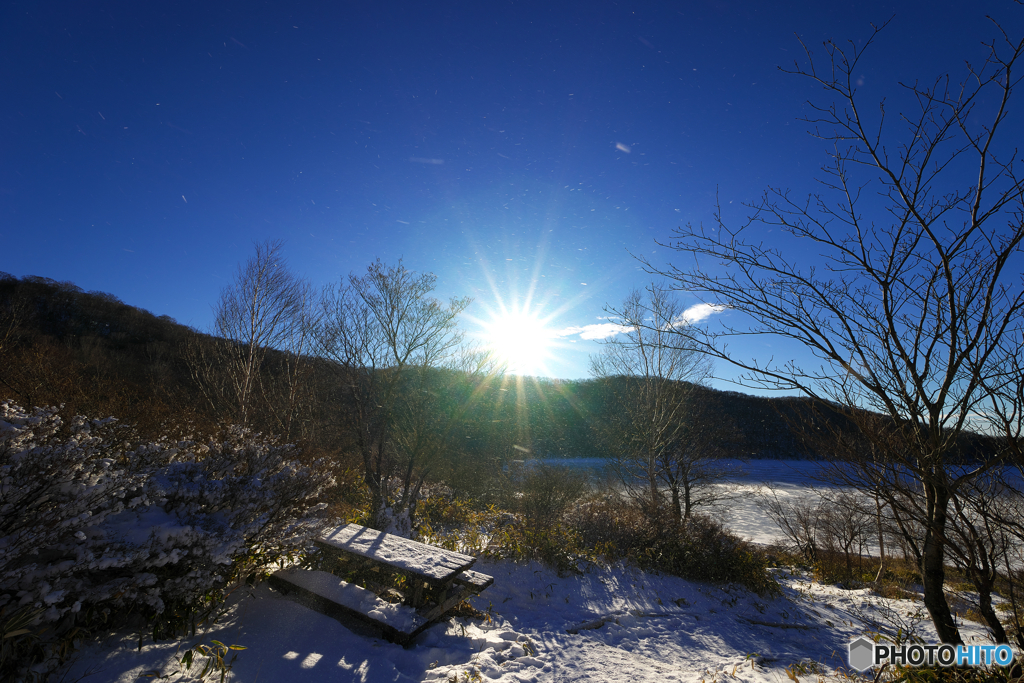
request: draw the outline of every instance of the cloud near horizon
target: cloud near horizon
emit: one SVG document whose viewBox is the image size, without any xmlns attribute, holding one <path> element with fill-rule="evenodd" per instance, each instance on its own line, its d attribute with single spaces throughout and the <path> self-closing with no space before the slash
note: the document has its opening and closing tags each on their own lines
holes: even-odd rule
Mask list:
<svg viewBox="0 0 1024 683">
<path fill-rule="evenodd" d="M 613 322 L 602 323 L 567 327 L 553 333 L 553 337 L 560 338 L 578 335 L 583 340 L 596 340 L 610 338 L 618 334 L 628 332 L 633 328 Z M 686 309 L 680 317 L 676 325 L 687 324 L 695 324 L 706 320 L 714 314 L 724 311 L 728 306 L 707 303 L 694 305 Z"/>
<path fill-rule="evenodd" d="M 578 335 L 584 340 L 592 340 L 608 338 L 620 333 L 628 332 L 632 328 L 615 323 L 600 323 L 581 326 L 574 326 L 563 329 L 555 333 L 555 337 L 562 337 Z"/>
</svg>

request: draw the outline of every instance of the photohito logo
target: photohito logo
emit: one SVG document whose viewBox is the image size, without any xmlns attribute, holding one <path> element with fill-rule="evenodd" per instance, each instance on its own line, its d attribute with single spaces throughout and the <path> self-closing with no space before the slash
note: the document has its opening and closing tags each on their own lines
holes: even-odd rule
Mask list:
<svg viewBox="0 0 1024 683">
<path fill-rule="evenodd" d="M 849 665 L 858 672 L 886 663 L 916 666 L 938 664 L 942 666 L 962 665 L 977 666 L 992 665 L 1007 666 L 1013 662 L 1013 651 L 1007 644 L 985 645 L 913 644 L 905 645 L 879 644 L 865 637 L 860 637 L 849 644 Z"/>
</svg>

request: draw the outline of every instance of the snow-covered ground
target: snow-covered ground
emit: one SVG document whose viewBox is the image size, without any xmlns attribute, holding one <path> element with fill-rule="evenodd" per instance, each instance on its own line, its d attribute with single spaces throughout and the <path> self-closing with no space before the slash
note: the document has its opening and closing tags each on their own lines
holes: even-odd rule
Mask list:
<svg viewBox="0 0 1024 683">
<path fill-rule="evenodd" d="M 343 624 L 301 606 L 263 585 L 241 600 L 221 623 L 192 642 L 146 645 L 139 651 L 137 634 L 123 634 L 85 648 L 63 680 L 132 682 L 150 670 L 170 674 L 179 669 L 176 656 L 194 642 L 219 641 L 248 647 L 239 652 L 229 679 L 241 681 L 418 681 L 481 680 L 508 683 L 526 681 L 788 681 L 786 669 L 827 674 L 846 666 L 847 643 L 859 634 L 876 630 L 895 614 L 905 624 L 917 621 L 917 631 L 927 642 L 936 640 L 930 623 L 920 616 L 921 602 L 884 600 L 864 590 L 849 591 L 818 585 L 797 576 L 781 575 L 785 596 L 770 601 L 738 588 L 726 588 L 641 572 L 625 565 L 594 569 L 578 576 L 561 577 L 541 565 L 480 562 L 478 568 L 495 576 L 495 583 L 472 602 L 490 616 L 486 619 L 455 618 L 427 629 L 408 649 L 385 642 L 363 627 Z M 982 626 L 965 622 L 964 633 L 969 641 L 986 642 Z"/>
<path fill-rule="evenodd" d="M 782 572 L 778 576 L 785 595 L 776 599 L 761 598 L 743 589 L 710 585 L 640 571 L 624 564 L 590 568 L 583 574 L 564 577 L 541 565 L 480 560 L 474 568 L 494 576 L 494 584 L 471 602 L 486 615 L 486 619 L 456 618 L 431 626 L 407 649 L 385 642 L 359 623 L 342 624 L 281 596 L 264 584 L 237 600 L 227 616 L 209 631 L 182 643 L 146 644 L 140 651 L 138 634 L 124 633 L 85 647 L 61 680 L 94 683 L 105 681 L 131 682 L 149 671 L 167 675 L 177 671 L 180 654 L 194 643 L 216 640 L 247 647 L 238 654 L 228 679 L 247 682 L 302 681 L 517 681 L 789 681 L 788 669 L 798 676 L 816 671 L 826 675 L 846 667 L 847 643 L 860 634 L 913 626 L 924 641 L 935 642 L 935 635 L 919 601 L 881 599 L 864 590 L 841 590 Z M 793 495 L 807 495 L 808 462 L 756 461 L 744 464 L 747 474 L 734 480 L 733 486 L 751 487 L 767 479 Z M 728 510 L 727 520 L 742 536 L 764 541 L 775 532 L 742 489 Z M 966 621 L 961 627 L 967 642 L 989 642 L 981 625 Z"/>
</svg>

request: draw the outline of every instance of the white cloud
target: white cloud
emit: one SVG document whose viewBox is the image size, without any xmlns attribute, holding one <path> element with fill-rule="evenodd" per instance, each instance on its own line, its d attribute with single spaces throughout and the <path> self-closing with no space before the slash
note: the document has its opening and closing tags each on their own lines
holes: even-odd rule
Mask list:
<svg viewBox="0 0 1024 683">
<path fill-rule="evenodd" d="M 597 340 L 610 338 L 618 334 L 629 333 L 634 328 L 614 322 L 604 322 L 580 326 L 572 326 L 553 332 L 552 336 L 558 338 L 577 336 L 583 340 Z M 717 304 L 698 304 L 686 309 L 672 327 L 698 323 L 706 320 L 711 316 L 725 310 L 728 306 Z M 617 317 L 599 317 L 600 320 L 616 320 Z"/>
<path fill-rule="evenodd" d="M 683 313 L 681 318 L 684 323 L 691 324 L 702 322 L 714 314 L 724 311 L 728 306 L 717 304 L 710 304 L 702 303 L 687 308 Z"/>
<path fill-rule="evenodd" d="M 588 340 L 605 339 L 620 333 L 628 332 L 631 328 L 614 323 L 601 323 L 582 326 L 576 326 L 565 328 L 555 333 L 559 337 L 579 335 L 581 339 Z"/>
</svg>

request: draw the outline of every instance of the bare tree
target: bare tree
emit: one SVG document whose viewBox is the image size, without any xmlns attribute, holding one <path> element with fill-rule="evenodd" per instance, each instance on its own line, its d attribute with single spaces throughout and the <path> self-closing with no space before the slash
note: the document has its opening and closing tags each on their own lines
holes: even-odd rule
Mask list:
<svg viewBox="0 0 1024 683">
<path fill-rule="evenodd" d="M 825 42 L 825 69 L 807 49 L 807 63 L 792 70 L 824 88 L 831 100 L 813 107 L 812 134 L 832 143 L 820 194 L 801 201 L 782 189 L 770 188 L 746 222 L 734 228 L 718 212 L 715 225 L 679 228 L 667 245 L 697 265 L 691 268 L 648 268 L 674 279 L 675 286 L 736 312 L 743 321 L 692 334 L 702 351 L 738 366 L 752 385 L 791 390 L 888 415 L 906 450 L 885 454 L 898 463 L 886 471 L 890 483 L 915 491 L 914 518 L 921 526 L 918 559 L 923 580 L 925 604 L 942 642 L 962 642 L 943 591 L 950 501 L 967 482 L 1000 464 L 1000 457 L 955 470 L 950 463 L 959 435 L 1000 406 L 992 397 L 994 386 L 1011 396 L 1019 395 L 1021 378 L 1007 373 L 1006 354 L 1017 354 L 1024 340 L 1021 315 L 1024 293 L 1015 267 L 1024 237 L 1024 183 L 1015 169 L 1017 135 L 1005 126 L 1024 41 L 1014 41 L 996 24 L 998 40 L 987 45 L 987 55 L 981 65 L 969 65 L 959 86 L 944 76 L 930 85 L 903 85 L 909 109 L 899 115 L 905 133 L 893 133 L 884 101 L 876 115 L 863 108 L 856 86 L 860 60 L 881 29 L 862 45 Z M 812 364 L 743 359 L 727 347 L 730 338 L 750 334 L 773 335 L 801 344 L 814 359 Z M 761 241 L 758 226 L 779 227 L 808 251 L 804 263 Z"/>
<path fill-rule="evenodd" d="M 437 458 L 450 446 L 454 416 L 452 410 L 445 410 L 436 380 L 439 368 L 457 366 L 466 358 L 460 353 L 463 335 L 458 329 L 457 316 L 471 303 L 469 298 L 452 298 L 446 305 L 431 296 L 437 277 L 430 273 L 419 274 L 405 268 L 401 261 L 393 267 L 376 260 L 362 277 L 352 274 L 323 290 L 321 315 L 315 337 L 321 353 L 338 364 L 348 407 L 339 411 L 339 417 L 354 436 L 363 463 L 364 480 L 371 493 L 376 526 L 382 529 L 398 520 L 410 526 L 419 492 Z"/>
<path fill-rule="evenodd" d="M 221 339 L 208 340 L 197 337 L 186 342 L 185 354 L 193 376 L 215 409 L 229 411 L 232 417 L 244 425 L 251 421 L 258 398 L 279 431 L 290 436 L 303 371 L 313 308 L 313 292 L 309 283 L 293 274 L 288 268 L 282 254 L 283 244 L 280 240 L 255 244 L 255 255 L 239 268 L 232 283 L 225 287 L 214 310 L 215 317 L 213 331 Z M 282 352 L 283 369 L 276 370 L 272 379 L 267 376 L 265 363 L 270 349 Z"/>
<path fill-rule="evenodd" d="M 667 510 L 676 523 L 688 518 L 697 505 L 708 504 L 713 500 L 710 485 L 720 477 L 722 469 L 713 467 L 713 461 L 720 457 L 712 434 L 717 431 L 693 400 L 693 388 L 709 376 L 711 367 L 708 358 L 696 350 L 679 331 L 690 326 L 679 303 L 665 288 L 652 284 L 644 291 L 634 290 L 619 309 L 609 307 L 605 310 L 618 320 L 620 332 L 603 342 L 602 353 L 591 358 L 591 374 L 616 386 L 619 394 L 607 419 L 618 470 L 626 490 L 655 518 Z"/>
<path fill-rule="evenodd" d="M 818 533 L 822 511 L 819 503 L 798 499 L 788 500 L 784 494 L 781 498 L 776 487 L 766 483 L 756 494 L 757 505 L 780 530 L 807 562 L 813 564 L 817 562 L 819 546 Z"/>
<path fill-rule="evenodd" d="M 275 348 L 281 352 L 272 356 L 274 363 L 268 363 L 267 372 L 258 374 L 261 401 L 279 432 L 291 438 L 297 436 L 310 437 L 309 433 L 301 429 L 302 423 L 297 419 L 301 411 L 310 411 L 313 400 L 311 384 L 313 337 L 319 311 L 316 291 L 307 280 L 296 280 L 295 286 L 289 294 L 294 297 L 293 315 L 285 326 L 285 334 Z"/>
</svg>

